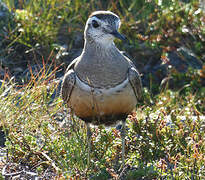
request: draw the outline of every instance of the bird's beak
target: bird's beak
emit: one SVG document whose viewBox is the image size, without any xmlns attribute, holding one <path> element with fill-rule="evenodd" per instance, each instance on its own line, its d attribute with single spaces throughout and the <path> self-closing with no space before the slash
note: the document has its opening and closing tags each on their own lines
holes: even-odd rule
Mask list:
<svg viewBox="0 0 205 180">
<path fill-rule="evenodd" d="M 126 40 L 126 37 L 118 32 L 119 31 L 115 30 L 114 31 L 109 34 L 111 34 L 115 37 L 124 41 Z"/>
</svg>

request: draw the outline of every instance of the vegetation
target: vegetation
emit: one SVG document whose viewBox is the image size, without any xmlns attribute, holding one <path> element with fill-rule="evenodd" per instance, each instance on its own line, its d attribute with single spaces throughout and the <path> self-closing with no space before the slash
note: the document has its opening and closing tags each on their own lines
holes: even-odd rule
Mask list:
<svg viewBox="0 0 205 180">
<path fill-rule="evenodd" d="M 25 58 L 32 64 L 38 63 L 42 65 L 40 71 L 35 72 L 30 68 L 30 78 L 19 83 L 10 77 L 9 73 L 5 73 L 4 80 L 0 82 L 0 126 L 6 135 L 6 147 L 8 151 L 7 167 L 4 171 L 15 172 L 24 170 L 24 172 L 35 172 L 37 176 L 47 179 L 121 179 L 205 179 L 205 89 L 204 85 L 205 71 L 204 56 L 205 16 L 197 0 L 190 0 L 187 4 L 177 0 L 157 1 L 140 0 L 94 1 L 78 0 L 74 1 L 64 0 L 53 0 L 17 1 L 3 0 L 14 13 L 15 29 L 7 29 L 9 36 L 4 39 L 5 48 L 1 55 L 14 58 L 17 62 Z M 64 66 L 56 57 L 60 50 L 59 37 L 59 29 L 66 24 L 66 35 L 69 39 L 68 46 L 68 52 L 75 47 L 75 38 L 77 33 L 83 33 L 84 25 L 90 13 L 100 9 L 111 10 L 119 15 L 122 20 L 121 31 L 129 38 L 129 43 L 122 44 L 120 40 L 116 42 L 119 47 L 129 53 L 130 57 L 137 57 L 142 44 L 147 48 L 158 52 L 160 58 L 165 61 L 169 52 L 175 50 L 182 45 L 192 50 L 203 63 L 203 68 L 199 70 L 190 69 L 185 73 L 180 73 L 171 67 L 169 75 L 173 80 L 175 87 L 169 88 L 168 83 L 162 90 L 150 79 L 148 87 L 144 87 L 144 102 L 137 105 L 137 111 L 127 117 L 126 158 L 127 168 L 119 172 L 121 161 L 121 145 L 120 130 L 113 128 L 106 129 L 100 126 L 93 128 L 92 142 L 91 165 L 87 167 L 86 129 L 84 123 L 71 114 L 58 94 L 58 83 L 55 79 L 56 72 Z M 146 64 L 146 58 L 142 58 L 138 63 L 140 68 Z M 34 175 L 27 173 L 28 177 Z M 31 51 L 32 55 L 26 56 Z M 133 60 L 139 61 L 137 58 Z"/>
</svg>

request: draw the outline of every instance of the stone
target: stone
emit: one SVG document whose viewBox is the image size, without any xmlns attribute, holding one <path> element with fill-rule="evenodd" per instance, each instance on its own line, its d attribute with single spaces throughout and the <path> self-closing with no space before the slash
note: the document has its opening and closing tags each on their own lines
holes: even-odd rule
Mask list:
<svg viewBox="0 0 205 180">
<path fill-rule="evenodd" d="M 187 72 L 188 68 L 190 67 L 194 69 L 201 69 L 203 64 L 202 61 L 197 58 L 195 54 L 191 52 L 192 51 L 184 47 L 180 47 L 175 51 L 169 53 L 168 56 L 168 62 L 166 63 L 166 67 L 167 66 L 171 65 L 172 66 L 179 72 L 183 73 Z"/>
<path fill-rule="evenodd" d="M 0 40 L 1 42 L 4 38 L 5 37 L 9 34 L 8 33 L 7 31 L 10 26 L 11 24 L 12 26 L 14 22 L 13 21 L 13 13 L 11 13 L 5 3 L 4 3 L 0 0 Z"/>
</svg>

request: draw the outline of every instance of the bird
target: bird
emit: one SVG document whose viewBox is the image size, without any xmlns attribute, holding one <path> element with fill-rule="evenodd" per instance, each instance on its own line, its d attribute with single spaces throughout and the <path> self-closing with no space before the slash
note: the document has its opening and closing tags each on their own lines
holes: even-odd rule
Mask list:
<svg viewBox="0 0 205 180">
<path fill-rule="evenodd" d="M 96 125 L 113 126 L 121 121 L 122 123 L 121 127 L 122 149 L 122 168 L 125 164 L 125 154 L 126 118 L 136 107 L 137 102 L 142 99 L 142 87 L 141 76 L 132 61 L 126 56 L 124 56 L 114 43 L 115 38 L 125 41 L 126 37 L 119 32 L 121 22 L 119 16 L 110 11 L 94 11 L 88 18 L 85 26 L 84 35 L 84 47 L 80 56 L 75 59 L 68 65 L 63 78 L 61 89 L 61 95 L 63 100 L 77 117 L 86 123 L 87 134 L 88 154 L 87 162 L 89 167 L 90 162 L 91 140 L 91 125 Z"/>
</svg>

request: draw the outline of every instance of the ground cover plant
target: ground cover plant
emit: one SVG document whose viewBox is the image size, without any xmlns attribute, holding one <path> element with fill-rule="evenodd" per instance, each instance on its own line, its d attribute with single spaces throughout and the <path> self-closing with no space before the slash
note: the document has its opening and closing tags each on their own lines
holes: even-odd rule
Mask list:
<svg viewBox="0 0 205 180">
<path fill-rule="evenodd" d="M 83 0 L 71 1 L 67 0 L 31 1 L 14 1 L 4 0 L 14 18 L 11 25 L 6 28 L 0 47 L 2 47 L 0 56 L 1 62 L 0 70 L 5 73 L 0 82 L 0 122 L 2 147 L 1 151 L 5 157 L 1 160 L 0 167 L 2 171 L 1 179 L 6 178 L 19 178 L 30 179 L 36 177 L 44 179 L 205 179 L 205 70 L 205 50 L 204 46 L 205 36 L 205 15 L 199 1 L 193 0 L 188 2 L 178 1 L 148 1 L 144 0 L 134 1 L 87 1 Z M 143 76 L 144 90 L 144 101 L 137 104 L 137 111 L 128 116 L 127 121 L 126 152 L 126 165 L 125 169 L 120 169 L 121 161 L 121 147 L 120 126 L 107 129 L 101 126 L 93 128 L 91 158 L 91 165 L 87 168 L 87 155 L 86 132 L 85 124 L 72 114 L 71 114 L 59 95 L 59 89 L 62 75 L 69 61 L 66 60 L 75 49 L 82 48 L 83 43 L 81 39 L 85 23 L 90 13 L 100 9 L 111 10 L 119 15 L 122 21 L 121 31 L 128 37 L 129 41 L 125 43 L 116 40 L 117 46 L 128 53 L 133 59 Z M 192 51 L 196 60 L 200 60 L 201 66 L 197 68 L 192 64 L 184 71 L 180 71 L 171 63 L 170 54 L 182 46 Z M 163 71 L 146 71 L 150 65 L 153 69 L 159 62 L 162 66 L 167 63 L 165 76 L 162 82 L 161 76 Z M 189 56 L 185 61 L 187 66 L 189 58 L 194 56 Z M 8 59 L 12 59 L 12 63 L 8 63 Z M 22 69 L 27 68 L 26 74 Z M 63 49 L 66 42 L 66 51 Z"/>
</svg>

